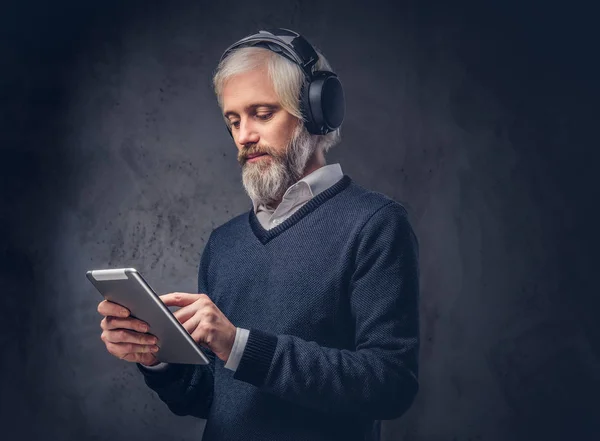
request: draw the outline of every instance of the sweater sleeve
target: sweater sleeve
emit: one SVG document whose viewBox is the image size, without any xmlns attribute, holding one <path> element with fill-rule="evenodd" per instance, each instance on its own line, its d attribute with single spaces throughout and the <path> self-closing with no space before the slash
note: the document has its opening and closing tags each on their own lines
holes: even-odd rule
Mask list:
<svg viewBox="0 0 600 441">
<path fill-rule="evenodd" d="M 406 216 L 406 211 L 402 205 L 392 201 L 378 209 L 364 224 L 355 240 L 355 254 L 347 299 L 351 313 L 355 340 L 355 350 L 324 347 L 313 341 L 307 341 L 292 335 L 276 335 L 265 330 L 251 328 L 243 356 L 233 378 L 258 386 L 260 390 L 292 402 L 327 413 L 340 414 L 351 414 L 375 420 L 393 419 L 399 417 L 410 407 L 418 390 L 419 323 L 418 313 L 419 285 L 418 240 Z"/>
<path fill-rule="evenodd" d="M 160 398 L 174 414 L 181 416 L 190 415 L 205 419 L 207 418 L 213 401 L 215 355 L 212 351 L 202 348 L 210 363 L 207 365 L 195 365 L 168 363 L 159 369 L 150 369 L 136 362 L 139 371 L 143 374 L 146 385 L 156 392 Z M 207 275 L 210 258 L 210 237 L 201 257 L 198 274 L 198 293 L 208 293 Z"/>
</svg>

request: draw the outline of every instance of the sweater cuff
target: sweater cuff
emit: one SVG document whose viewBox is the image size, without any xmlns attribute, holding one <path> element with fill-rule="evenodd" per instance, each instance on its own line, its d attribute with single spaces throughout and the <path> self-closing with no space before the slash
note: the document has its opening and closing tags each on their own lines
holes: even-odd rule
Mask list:
<svg viewBox="0 0 600 441">
<path fill-rule="evenodd" d="M 234 374 L 234 379 L 240 380 L 254 385 L 258 387 L 262 386 L 265 380 L 273 359 L 278 340 L 277 336 L 260 330 L 251 328 L 249 332 L 248 338 L 243 355 Z"/>
<path fill-rule="evenodd" d="M 181 376 L 183 371 L 183 365 L 167 363 L 165 367 L 160 369 L 149 369 L 145 366 L 139 363 L 136 363 L 138 370 L 143 373 L 145 379 L 148 384 L 156 385 L 160 385 L 168 383 Z"/>
</svg>

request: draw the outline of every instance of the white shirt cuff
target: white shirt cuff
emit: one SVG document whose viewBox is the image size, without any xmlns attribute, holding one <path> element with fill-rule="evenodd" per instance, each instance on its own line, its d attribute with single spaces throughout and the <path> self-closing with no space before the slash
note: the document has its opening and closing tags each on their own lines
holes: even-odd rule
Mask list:
<svg viewBox="0 0 600 441">
<path fill-rule="evenodd" d="M 249 330 L 242 328 L 237 327 L 236 330 L 236 334 L 233 346 L 229 357 L 224 367 L 231 370 L 236 371 L 243 354 L 248 338 Z"/>
<path fill-rule="evenodd" d="M 159 364 L 152 366 L 140 365 L 145 369 L 146 369 L 154 371 L 160 371 L 165 370 L 168 365 L 168 363 L 160 362 Z"/>
</svg>

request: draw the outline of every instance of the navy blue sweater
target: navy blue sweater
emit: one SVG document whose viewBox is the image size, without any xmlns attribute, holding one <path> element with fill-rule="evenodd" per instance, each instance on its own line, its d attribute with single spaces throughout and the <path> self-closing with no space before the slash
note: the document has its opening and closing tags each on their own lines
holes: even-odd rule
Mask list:
<svg viewBox="0 0 600 441">
<path fill-rule="evenodd" d="M 236 372 L 223 368 L 225 363 L 207 351 L 212 364 L 205 366 L 170 364 L 165 372 L 142 371 L 147 385 L 155 391 L 173 413 L 207 419 L 203 441 L 372 440 L 379 438 L 377 420 L 398 418 L 409 408 L 418 390 L 419 323 L 418 316 L 419 283 L 418 242 L 402 205 L 380 193 L 367 190 L 345 175 L 341 180 L 312 199 L 283 223 L 269 230 L 263 228 L 252 210 L 234 218 L 212 232 L 199 262 L 198 292 L 206 293 L 233 324 L 251 330 L 244 353 Z"/>
</svg>

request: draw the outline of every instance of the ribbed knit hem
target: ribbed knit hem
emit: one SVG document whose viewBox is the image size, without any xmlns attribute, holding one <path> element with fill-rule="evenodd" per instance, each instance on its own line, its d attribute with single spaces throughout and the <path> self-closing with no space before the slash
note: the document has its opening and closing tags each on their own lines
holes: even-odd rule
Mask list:
<svg viewBox="0 0 600 441">
<path fill-rule="evenodd" d="M 240 380 L 254 385 L 260 387 L 264 382 L 272 362 L 277 344 L 277 336 L 260 330 L 251 328 L 243 354 L 237 369 L 234 374 L 234 379 Z"/>
</svg>

